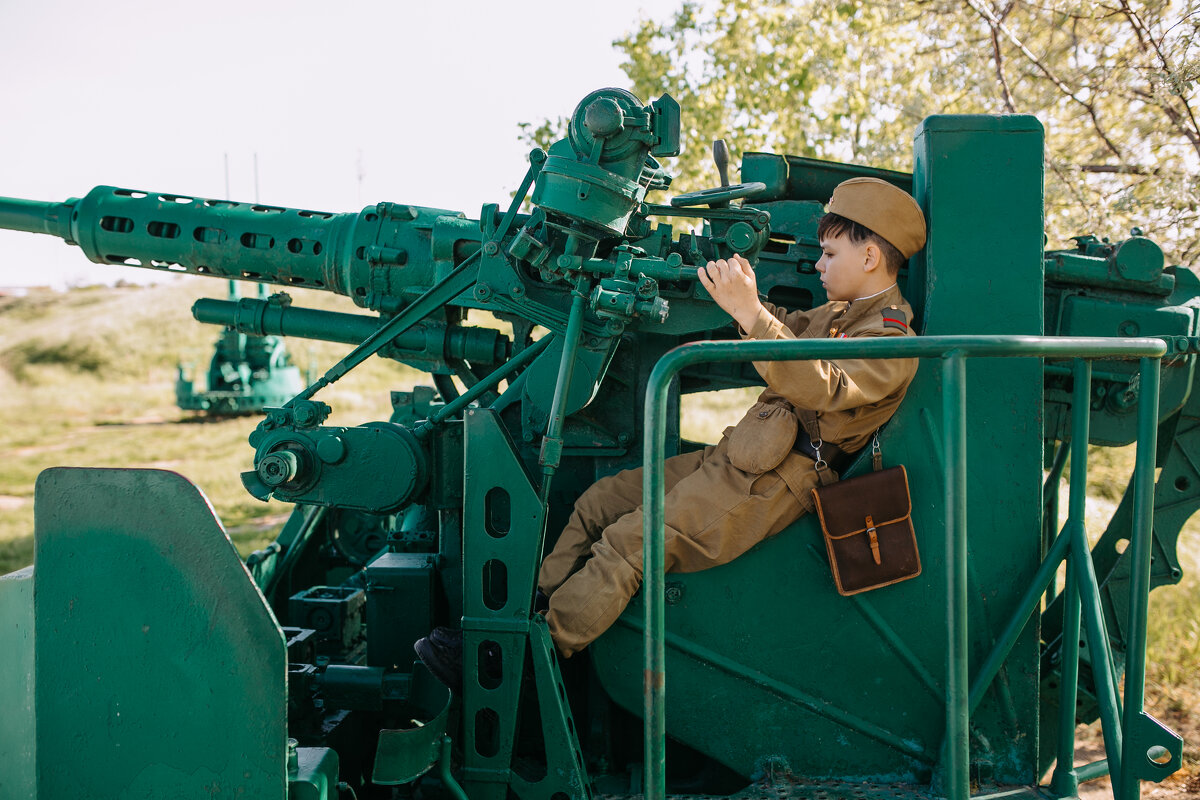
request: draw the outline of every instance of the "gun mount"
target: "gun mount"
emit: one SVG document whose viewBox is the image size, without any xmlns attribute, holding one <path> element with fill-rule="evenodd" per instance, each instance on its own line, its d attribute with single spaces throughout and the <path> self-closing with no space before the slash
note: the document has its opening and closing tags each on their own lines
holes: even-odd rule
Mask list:
<svg viewBox="0 0 1200 800">
<path fill-rule="evenodd" d="M 1118 244 L 1081 237 L 1073 250 L 1043 252 L 1041 127 L 1031 118 L 931 117 L 918 132 L 914 174 L 759 153 L 743 156 L 740 184 L 730 185 L 718 147 L 721 186 L 651 203 L 672 181 L 657 160 L 678 151 L 680 108 L 667 96 L 646 106 L 627 92 L 607 88 L 588 95 L 571 116 L 566 139 L 531 153 L 523 184 L 509 206 L 484 205 L 476 220 L 457 212 L 389 202 L 338 214 L 104 187 L 60 204 L 0 199 L 0 227 L 57 235 L 97 262 L 318 289 L 351 297 L 363 315 L 294 308 L 287 296 L 197 301 L 195 318 L 249 334 L 308 337 L 356 345 L 346 357 L 281 407 L 270 409 L 250 438 L 255 464 L 241 478 L 251 494 L 297 504 L 279 539 L 244 560 L 254 585 L 239 571 L 209 575 L 197 543 L 221 549 L 221 533 L 186 486 L 161 474 L 53 470 L 39 487 L 38 614 L 69 629 L 99 675 L 120 669 L 111 645 L 137 641 L 149 679 L 110 690 L 77 681 L 62 646 L 36 637 L 38 694 L 37 752 L 21 764 L 42 797 L 72 787 L 80 774 L 116 781 L 99 748 L 67 766 L 53 744 L 84 710 L 108 709 L 128 692 L 155 693 L 154 716 L 136 732 L 111 720 L 104 729 L 123 753 L 158 752 L 160 731 L 179 730 L 187 769 L 165 770 L 153 790 L 184 792 L 202 768 L 258 797 L 331 796 L 339 779 L 371 797 L 413 797 L 413 781 L 441 760 L 440 780 L 426 789 L 452 796 L 460 779 L 473 800 L 590 798 L 592 791 L 623 794 L 640 767 L 641 600 L 582 657 L 559 663 L 532 603 L 536 565 L 578 495 L 599 476 L 641 464 L 644 391 L 655 363 L 678 344 L 737 336 L 694 277 L 706 260 L 741 252 L 754 263 L 760 289 L 776 305 L 804 309 L 823 303 L 815 228 L 834 185 L 858 174 L 884 178 L 912 192 L 928 213 L 930 244 L 900 275 L 923 333 L 1163 337 L 1171 347 L 1161 377 L 1162 472 L 1155 490 L 1153 586 L 1180 580 L 1175 538 L 1200 503 L 1200 475 L 1187 455 L 1199 416 L 1193 394 L 1200 282 L 1139 232 Z M 809 517 L 723 568 L 670 578 L 668 625 L 672 788 L 682 793 L 729 794 L 766 770 L 812 781 L 866 781 L 865 796 L 892 796 L 899 782 L 922 794 L 944 771 L 944 639 L 929 632 L 945 619 L 945 497 L 918 490 L 913 510 L 926 574 L 860 599 L 835 594 Z M 1059 535 L 1055 503 L 1043 507 L 1043 443 L 1054 482 L 1063 469 L 1076 377 L 1060 363 L 1000 358 L 971 373 L 970 608 L 971 652 L 986 653 Z M 1012 638 L 1001 676 L 971 714 L 971 773 L 984 785 L 1036 784 L 1054 760 L 1065 604 L 1061 593 Z M 374 354 L 429 372 L 434 386 L 394 393 L 392 418 L 351 427 L 327 425 L 330 409 L 314 395 Z M 925 368 L 881 438 L 919 487 L 937 487 L 944 455 L 931 434 L 943 412 L 941 377 Z M 147 643 L 141 627 L 112 628 L 97 601 L 74 613 L 77 597 L 106 597 L 79 568 L 184 577 L 153 583 L 162 598 L 147 629 L 186 614 L 175 638 Z M 1132 564 L 1117 544 L 1133 534 L 1132 499 L 1127 497 L 1094 551 L 1095 594 L 1113 650 L 1128 642 Z M 1091 440 L 1111 446 L 1138 439 L 1136 366 L 1106 361 L 1092 377 Z M 467 682 L 459 704 L 440 694 L 410 654 L 413 640 L 447 621 L 464 627 Z M 1107 678 L 1089 665 L 1112 660 L 1108 643 L 1081 653 L 1078 720 L 1093 720 L 1112 704 Z M 759 384 L 748 364 L 688 368 L 668 404 L 677 418 L 680 394 Z M 199 642 L 207 634 L 255 655 L 224 682 L 222 660 Z M 1136 777 L 1161 778 L 1177 760 L 1177 746 L 1148 728 L 1129 734 L 1172 757 Z M 154 495 L 155 516 L 140 518 L 121 498 Z M 32 596 L 32 575 L 0 587 L 0 598 Z M 703 232 L 677 234 L 666 220 L 680 216 L 705 220 Z M 77 545 L 89 561 L 41 579 Z M 183 609 L 214 609 L 214 595 L 231 597 L 228 618 Z M 670 451 L 695 448 L 668 419 Z M 112 610 L 117 619 L 139 619 L 140 597 Z M 993 191 L 968 203 L 958 187 L 986 184 Z M 204 654 L 176 670 L 173 654 L 190 647 Z M 472 311 L 492 315 L 485 327 L 466 325 Z M 453 772 L 443 735 L 451 736 L 460 768 Z M 162 558 L 145 531 L 162 527 Z M 265 762 L 290 765 L 261 781 Z M 85 515 L 66 499 L 92 497 Z M 115 520 L 98 531 L 85 518 Z"/>
</svg>

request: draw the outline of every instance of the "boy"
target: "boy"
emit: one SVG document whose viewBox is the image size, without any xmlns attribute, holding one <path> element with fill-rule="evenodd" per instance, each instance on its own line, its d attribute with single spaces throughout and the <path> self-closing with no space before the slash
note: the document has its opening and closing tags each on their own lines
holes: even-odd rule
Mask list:
<svg viewBox="0 0 1200 800">
<path fill-rule="evenodd" d="M 665 461 L 665 563 L 667 571 L 690 572 L 725 564 L 812 509 L 811 488 L 818 484 L 816 465 L 823 460 L 839 471 L 896 410 L 916 370 L 916 359 L 787 361 L 754 363 L 767 386 L 743 419 L 715 445 Z M 697 271 L 701 283 L 738 325 L 744 338 L 764 339 L 910 335 L 911 309 L 895 285 L 900 266 L 925 245 L 926 229 L 923 214 L 911 195 L 875 178 L 854 178 L 837 186 L 817 231 L 823 253 L 816 265 L 830 302 L 810 311 L 787 312 L 759 300 L 754 272 L 743 257 L 714 261 Z M 642 577 L 642 473 L 636 468 L 599 480 L 580 497 L 568 524 L 538 573 L 539 592 L 550 600 L 545 619 L 557 649 L 567 658 L 587 646 L 615 621 L 640 586 Z M 416 651 L 435 674 L 457 690 L 461 684 L 461 634 L 440 629 L 416 644 Z"/>
</svg>

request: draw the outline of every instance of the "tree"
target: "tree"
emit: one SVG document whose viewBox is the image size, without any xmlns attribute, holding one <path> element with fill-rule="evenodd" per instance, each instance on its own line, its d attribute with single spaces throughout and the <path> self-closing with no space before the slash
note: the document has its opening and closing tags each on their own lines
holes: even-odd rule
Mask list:
<svg viewBox="0 0 1200 800">
<path fill-rule="evenodd" d="M 680 192 L 715 185 L 708 152 L 711 138 L 725 136 L 735 154 L 759 149 L 910 170 L 912 134 L 920 120 L 933 113 L 1034 113 L 1047 130 L 1046 217 L 1051 246 L 1068 246 L 1067 237 L 1090 232 L 1122 239 L 1136 225 L 1164 246 L 1169 257 L 1188 264 L 1200 257 L 1200 128 L 1195 107 L 1200 66 L 1200 9 L 1178 0 L 1101 0 L 889 0 L 715 0 L 708 4 L 687 1 L 668 22 L 644 21 L 615 45 L 623 54 L 632 92 L 645 99 L 668 91 L 683 105 L 685 152 L 672 165 Z M 562 124 L 549 122 L 525 130 L 529 142 L 548 137 Z"/>
<path fill-rule="evenodd" d="M 1200 130 L 1195 113 L 1196 79 L 1200 72 L 1200 11 L 1179 2 L 1051 3 L 1047 6 L 1019 1 L 995 6 L 983 0 L 965 0 L 965 5 L 934 0 L 928 4 L 932 14 L 944 19 L 963 18 L 947 28 L 955 33 L 946 43 L 961 53 L 970 47 L 985 54 L 990 73 L 978 73 L 979 88 L 992 98 L 990 111 L 1035 113 L 1047 130 L 1047 225 L 1059 237 L 1092 230 L 1121 237 L 1136 225 L 1161 242 L 1175 259 L 1188 265 L 1200 257 L 1200 224 L 1195 207 L 1200 191 Z"/>
</svg>

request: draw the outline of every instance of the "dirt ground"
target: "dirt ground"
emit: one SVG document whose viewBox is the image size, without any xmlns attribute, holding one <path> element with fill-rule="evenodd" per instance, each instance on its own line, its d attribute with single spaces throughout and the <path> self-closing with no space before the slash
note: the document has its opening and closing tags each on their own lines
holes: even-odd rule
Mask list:
<svg viewBox="0 0 1200 800">
<path fill-rule="evenodd" d="M 1182 768 L 1161 783 L 1142 783 L 1142 797 L 1158 800 L 1197 800 L 1200 796 L 1200 694 L 1177 687 L 1169 696 L 1147 700 L 1146 711 L 1182 736 L 1184 741 L 1183 762 Z M 1081 766 L 1102 759 L 1105 753 L 1100 725 L 1096 722 L 1078 730 L 1075 766 Z M 1105 778 L 1081 784 L 1079 792 L 1080 800 L 1110 800 L 1113 796 L 1110 779 Z M 1153 690 L 1148 686 L 1148 697 Z"/>
</svg>

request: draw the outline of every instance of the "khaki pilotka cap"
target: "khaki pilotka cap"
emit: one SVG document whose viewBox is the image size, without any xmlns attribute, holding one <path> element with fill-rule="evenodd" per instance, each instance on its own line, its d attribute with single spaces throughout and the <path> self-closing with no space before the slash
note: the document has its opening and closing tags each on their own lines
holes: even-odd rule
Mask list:
<svg viewBox="0 0 1200 800">
<path fill-rule="evenodd" d="M 856 177 L 843 182 L 836 187 L 826 210 L 865 226 L 898 249 L 905 258 L 910 258 L 924 246 L 927 233 L 923 212 L 913 197 L 903 190 L 883 180 L 869 177 Z"/>
</svg>

